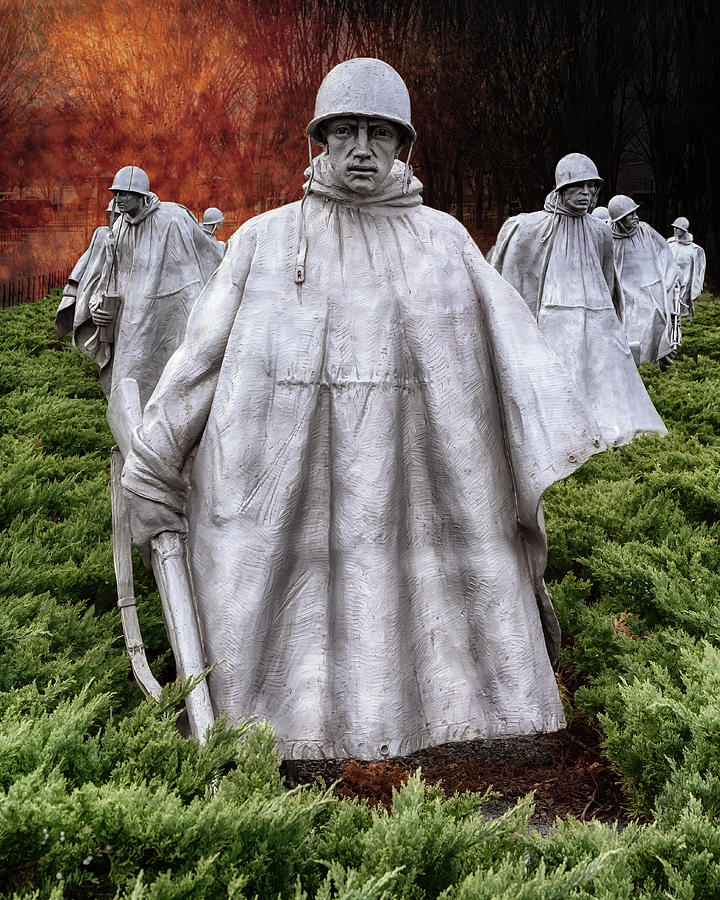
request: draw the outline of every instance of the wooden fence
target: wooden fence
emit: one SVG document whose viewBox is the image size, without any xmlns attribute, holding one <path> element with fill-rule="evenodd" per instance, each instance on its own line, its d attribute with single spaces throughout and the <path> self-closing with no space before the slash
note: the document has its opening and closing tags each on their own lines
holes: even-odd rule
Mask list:
<svg viewBox="0 0 720 900">
<path fill-rule="evenodd" d="M 67 267 L 44 274 L 29 276 L 6 282 L 0 283 L 0 309 L 6 309 L 27 302 L 32 302 L 45 296 L 49 291 L 66 283 L 73 267 Z"/>
</svg>

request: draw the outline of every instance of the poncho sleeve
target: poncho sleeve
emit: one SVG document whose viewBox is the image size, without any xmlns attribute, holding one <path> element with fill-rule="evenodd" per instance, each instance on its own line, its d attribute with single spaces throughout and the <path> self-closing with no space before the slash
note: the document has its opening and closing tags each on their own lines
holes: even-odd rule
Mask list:
<svg viewBox="0 0 720 900">
<path fill-rule="evenodd" d="M 183 342 L 168 362 L 153 394 L 145 407 L 142 425 L 135 430 L 123 475 L 123 485 L 133 493 L 163 503 L 180 512 L 184 509 L 186 485 L 181 473 L 187 456 L 201 438 L 212 404 L 227 345 L 242 298 L 243 291 L 255 249 L 255 230 L 249 223 L 236 233 L 228 244 L 227 254 L 200 294 L 189 317 Z"/>
</svg>

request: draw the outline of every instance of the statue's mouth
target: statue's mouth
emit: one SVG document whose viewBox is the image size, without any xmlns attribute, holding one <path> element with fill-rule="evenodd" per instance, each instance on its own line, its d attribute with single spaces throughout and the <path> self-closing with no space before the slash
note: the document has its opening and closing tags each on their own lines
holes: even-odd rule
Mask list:
<svg viewBox="0 0 720 900">
<path fill-rule="evenodd" d="M 378 170 L 374 167 L 348 166 L 348 172 L 358 174 L 375 174 Z"/>
</svg>

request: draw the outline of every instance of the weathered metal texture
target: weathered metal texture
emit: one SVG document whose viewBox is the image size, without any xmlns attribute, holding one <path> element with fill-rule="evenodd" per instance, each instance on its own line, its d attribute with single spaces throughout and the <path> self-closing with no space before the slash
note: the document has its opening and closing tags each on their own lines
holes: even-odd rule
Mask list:
<svg viewBox="0 0 720 900">
<path fill-rule="evenodd" d="M 320 143 L 317 127 L 322 121 L 339 116 L 359 116 L 384 119 L 403 125 L 412 141 L 416 140 L 416 133 L 411 121 L 411 106 L 408 90 L 400 75 L 388 63 L 372 58 L 354 58 L 346 61 L 333 68 L 325 77 L 318 91 L 313 118 L 307 126 L 307 135 Z"/>
<path fill-rule="evenodd" d="M 586 181 L 594 181 L 601 185 L 603 180 L 599 175 L 597 168 L 593 161 L 585 155 L 580 153 L 570 153 L 561 158 L 557 164 L 555 171 L 555 188 L 558 190 L 568 185 Z"/>
<path fill-rule="evenodd" d="M 608 202 L 608 212 L 611 223 L 615 223 L 631 213 L 639 209 L 639 205 L 633 199 L 626 195 L 616 195 Z"/>
<path fill-rule="evenodd" d="M 675 287 L 679 284 L 679 272 L 667 241 L 646 223 L 640 222 L 629 228 L 625 227 L 621 216 L 613 224 L 613 250 L 617 274 L 623 291 L 625 307 L 624 327 L 629 343 L 636 346 L 638 363 L 656 362 L 668 355 L 676 344 L 677 334 L 673 336 L 673 308 Z M 612 215 L 614 203 L 611 199 L 609 206 Z"/>
<path fill-rule="evenodd" d="M 543 211 L 513 217 L 504 224 L 498 236 L 493 256 L 493 266 L 523 295 L 549 345 L 563 363 L 574 384 L 589 400 L 604 438 L 611 446 L 621 446 L 642 433 L 667 433 L 642 383 L 613 302 L 615 283 L 612 234 L 607 225 L 595 217 L 572 210 L 564 204 L 560 192 L 555 190 L 548 197 Z"/>
<path fill-rule="evenodd" d="M 153 196 L 150 190 L 149 178 L 146 172 L 142 169 L 136 166 L 130 165 L 121 168 L 116 174 L 109 190 L 137 193 L 147 197 Z"/>
<path fill-rule="evenodd" d="M 418 180 L 403 194 L 404 167 L 397 162 L 388 180 L 373 197 L 339 194 L 322 162 L 304 208 L 308 250 L 305 281 L 294 283 L 300 204 L 291 204 L 247 222 L 229 241 L 226 257 L 194 307 L 183 343 L 167 365 L 134 439 L 122 481 L 131 492 L 186 511 L 190 565 L 206 650 L 213 707 L 234 721 L 257 715 L 273 724 L 282 756 L 380 758 L 451 740 L 523 734 L 563 727 L 564 719 L 549 655 L 558 652 L 559 631 L 543 581 L 546 547 L 539 509 L 543 491 L 605 446 L 588 406 L 546 344 L 523 300 L 487 264 L 464 228 L 453 218 L 422 205 Z M 192 448 L 197 448 L 187 495 L 180 474 Z"/>
</svg>

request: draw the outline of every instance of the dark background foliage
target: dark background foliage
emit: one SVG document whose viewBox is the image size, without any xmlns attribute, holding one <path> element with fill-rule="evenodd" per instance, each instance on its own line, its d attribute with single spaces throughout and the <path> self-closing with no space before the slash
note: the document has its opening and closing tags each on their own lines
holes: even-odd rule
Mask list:
<svg viewBox="0 0 720 900">
<path fill-rule="evenodd" d="M 454 213 L 475 228 L 494 230 L 511 208 L 536 209 L 551 186 L 555 162 L 568 151 L 584 152 L 594 158 L 605 181 L 601 203 L 619 189 L 643 201 L 643 216 L 664 234 L 677 213 L 689 216 L 697 240 L 708 247 L 713 265 L 719 227 L 720 113 L 720 7 L 709 0 L 502 0 L 281 0 L 218 0 L 210 4 L 157 0 L 151 4 L 118 0 L 48 0 L 0 0 L 0 126 L 4 137 L 0 153 L 0 226 L 56 221 L 75 212 L 86 228 L 101 223 L 113 172 L 130 162 L 146 167 L 160 198 L 183 202 L 200 214 L 206 205 L 218 205 L 228 213 L 232 226 L 258 211 L 298 197 L 307 160 L 304 132 L 322 76 L 337 62 L 356 55 L 381 56 L 396 67 L 409 84 L 419 140 L 414 158 L 429 204 Z"/>
</svg>

